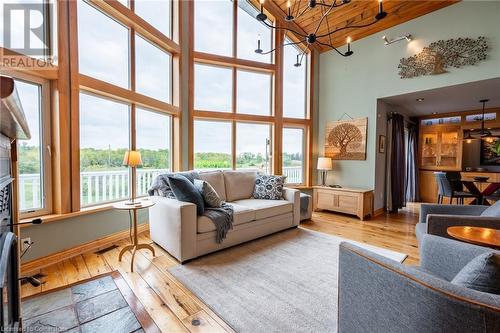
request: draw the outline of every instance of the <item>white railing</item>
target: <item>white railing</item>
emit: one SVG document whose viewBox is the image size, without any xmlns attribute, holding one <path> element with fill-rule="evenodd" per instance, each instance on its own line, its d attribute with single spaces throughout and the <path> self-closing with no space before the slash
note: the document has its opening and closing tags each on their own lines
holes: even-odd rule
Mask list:
<svg viewBox="0 0 500 333">
<path fill-rule="evenodd" d="M 115 170 L 113 171 L 98 171 L 82 172 L 80 175 L 80 191 L 81 201 L 84 206 L 110 201 L 129 198 L 129 191 L 128 170 Z M 39 174 L 21 174 L 19 178 L 19 189 L 20 207 L 22 211 L 26 210 L 40 208 L 41 204 L 41 183 Z M 137 196 L 147 195 L 147 191 L 156 175 L 167 171 L 160 169 L 137 169 Z M 302 183 L 302 173 L 303 169 L 300 167 L 283 167 L 283 175 L 287 175 L 287 183 Z"/>
</svg>

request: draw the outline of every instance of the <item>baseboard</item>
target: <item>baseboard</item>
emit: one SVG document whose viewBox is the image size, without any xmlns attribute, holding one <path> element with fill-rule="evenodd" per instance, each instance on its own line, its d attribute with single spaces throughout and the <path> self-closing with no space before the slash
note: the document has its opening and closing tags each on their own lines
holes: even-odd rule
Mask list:
<svg viewBox="0 0 500 333">
<path fill-rule="evenodd" d="M 376 216 L 383 215 L 385 212 L 385 207 L 381 207 L 383 208 L 380 208 L 374 211 L 373 216 L 374 217 L 378 217 Z"/>
<path fill-rule="evenodd" d="M 129 237 L 129 231 L 128 229 L 85 243 L 81 244 L 77 246 L 39 258 L 26 262 L 21 264 L 21 273 L 24 274 L 36 271 L 62 261 L 66 260 L 84 253 L 99 250 L 110 246 L 117 242 Z M 148 223 L 138 224 L 138 233 L 142 233 L 150 229 Z"/>
</svg>

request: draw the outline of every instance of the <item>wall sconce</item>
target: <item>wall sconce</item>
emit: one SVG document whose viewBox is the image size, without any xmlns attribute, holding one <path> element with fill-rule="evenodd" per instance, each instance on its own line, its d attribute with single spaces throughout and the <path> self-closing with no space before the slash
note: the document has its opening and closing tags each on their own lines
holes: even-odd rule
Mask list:
<svg viewBox="0 0 500 333">
<path fill-rule="evenodd" d="M 390 44 L 404 40 L 405 40 L 408 42 L 409 42 L 413 39 L 412 38 L 411 34 L 405 34 L 407 35 L 400 36 L 390 40 L 385 36 L 382 37 L 382 40 L 384 40 L 384 44 L 386 45 L 390 45 Z"/>
</svg>

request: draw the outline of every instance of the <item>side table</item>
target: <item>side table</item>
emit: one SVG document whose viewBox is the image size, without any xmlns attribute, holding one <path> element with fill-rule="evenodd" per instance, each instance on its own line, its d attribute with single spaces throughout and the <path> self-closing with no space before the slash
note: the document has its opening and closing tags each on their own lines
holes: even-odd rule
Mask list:
<svg viewBox="0 0 500 333">
<path fill-rule="evenodd" d="M 132 211 L 133 215 L 133 222 L 132 220 L 133 228 L 133 243 L 124 247 L 119 254 L 119 261 L 121 261 L 124 253 L 127 251 L 131 251 L 132 255 L 131 262 L 131 272 L 133 272 L 133 266 L 135 255 L 137 250 L 144 249 L 150 250 L 155 257 L 155 252 L 153 247 L 148 244 L 139 244 L 138 238 L 137 223 L 137 211 L 140 209 L 148 208 L 154 205 L 155 203 L 151 201 L 147 200 L 138 201 L 134 204 L 125 204 L 124 202 L 120 202 L 113 205 L 114 208 L 120 210 Z"/>
</svg>

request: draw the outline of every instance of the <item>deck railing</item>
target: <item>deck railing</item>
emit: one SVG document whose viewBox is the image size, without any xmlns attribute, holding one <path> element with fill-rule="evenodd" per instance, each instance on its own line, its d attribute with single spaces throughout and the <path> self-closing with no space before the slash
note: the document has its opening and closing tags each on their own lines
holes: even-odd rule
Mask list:
<svg viewBox="0 0 500 333">
<path fill-rule="evenodd" d="M 128 179 L 129 171 L 125 170 L 99 171 L 82 172 L 80 175 L 80 193 L 82 205 L 86 206 L 94 204 L 129 198 L 129 183 Z M 26 210 L 39 208 L 41 204 L 41 183 L 39 174 L 21 174 L 19 178 L 19 189 L 20 207 L 22 211 Z M 160 169 L 137 169 L 137 196 L 147 195 L 147 191 L 156 175 L 167 171 Z M 283 167 L 283 174 L 287 176 L 287 183 L 302 183 L 302 167 Z"/>
</svg>

